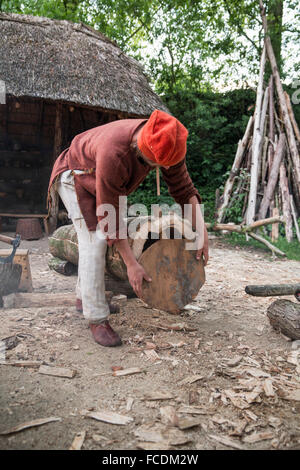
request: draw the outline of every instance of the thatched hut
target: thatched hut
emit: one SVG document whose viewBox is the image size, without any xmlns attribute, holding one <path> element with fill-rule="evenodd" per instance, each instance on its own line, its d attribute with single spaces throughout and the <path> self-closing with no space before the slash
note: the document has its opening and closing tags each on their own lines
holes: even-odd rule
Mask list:
<svg viewBox="0 0 300 470">
<path fill-rule="evenodd" d="M 53 162 L 62 150 L 67 147 L 74 136 L 85 130 L 117 119 L 141 117 L 146 117 L 156 108 L 166 110 L 159 98 L 151 89 L 139 63 L 124 54 L 116 44 L 97 31 L 85 25 L 39 17 L 0 13 L 1 42 L 0 47 L 0 85 L 6 88 L 5 105 L 0 98 L 0 216 L 4 213 L 23 214 L 45 213 L 45 204 L 48 181 Z"/>
</svg>

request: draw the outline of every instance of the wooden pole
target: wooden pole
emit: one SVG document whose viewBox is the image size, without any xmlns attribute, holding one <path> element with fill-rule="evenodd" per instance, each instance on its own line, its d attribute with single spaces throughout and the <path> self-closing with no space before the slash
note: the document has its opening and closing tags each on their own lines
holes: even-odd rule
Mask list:
<svg viewBox="0 0 300 470">
<path fill-rule="evenodd" d="M 157 196 L 160 196 L 160 178 L 159 167 L 156 167 L 156 178 L 157 192 Z"/>
<path fill-rule="evenodd" d="M 56 103 L 56 109 L 55 130 L 55 134 L 53 152 L 53 163 L 57 158 L 62 150 L 62 103 Z"/>
<path fill-rule="evenodd" d="M 300 243 L 300 230 L 297 218 L 295 206 L 292 193 L 291 195 L 290 193 L 290 205 L 293 218 L 296 231 L 297 238 Z"/>
<path fill-rule="evenodd" d="M 251 232 L 249 232 L 249 236 L 266 245 L 271 251 L 276 253 L 282 256 L 286 256 L 284 252 L 283 252 L 266 240 L 261 236 Z"/>
<path fill-rule="evenodd" d="M 300 290 L 300 283 L 296 284 L 280 284 L 258 285 L 250 285 L 246 286 L 245 291 L 249 295 L 262 297 L 275 296 L 289 295 L 293 295 Z"/>
<path fill-rule="evenodd" d="M 251 132 L 253 127 L 254 118 L 250 116 L 244 137 L 239 141 L 238 147 L 229 177 L 226 182 L 222 199 L 223 201 L 217 212 L 217 222 L 220 223 L 224 220 L 224 213 L 227 206 L 229 202 L 230 195 L 231 195 L 235 179 L 239 171 L 243 157 L 249 141 Z"/>
<path fill-rule="evenodd" d="M 262 107 L 263 93 L 263 82 L 266 58 L 266 48 L 264 47 L 261 59 L 260 66 L 259 82 L 258 82 L 256 103 L 254 123 L 254 130 L 252 151 L 251 168 L 251 173 L 250 188 L 248 206 L 247 214 L 246 219 L 247 224 L 249 225 L 253 222 L 255 218 L 256 208 L 257 192 L 258 180 L 258 176 L 259 154 L 261 150 L 262 130 L 260 127 L 261 123 Z"/>
<path fill-rule="evenodd" d="M 272 227 L 271 239 L 272 241 L 273 242 L 277 241 L 279 236 L 279 224 L 277 223 L 278 224 L 273 224 Z M 274 207 L 272 211 L 273 218 L 274 217 L 279 217 L 279 209 L 276 207 Z"/>
<path fill-rule="evenodd" d="M 286 238 L 289 243 L 293 240 L 293 222 L 290 205 L 289 190 L 288 182 L 286 173 L 286 169 L 283 161 L 280 166 L 280 186 L 282 198 L 282 203 L 283 207 L 282 208 L 286 223 L 285 226 L 285 230 Z"/>
<path fill-rule="evenodd" d="M 295 117 L 292 107 L 289 94 L 285 91 L 284 93 L 286 100 L 288 110 L 291 122 L 292 123 L 295 134 L 298 141 L 300 144 L 300 131 L 297 123 Z"/>
<path fill-rule="evenodd" d="M 273 197 L 276 185 L 278 180 L 279 172 L 280 165 L 286 150 L 286 141 L 285 134 L 281 133 L 274 158 L 274 160 L 268 182 L 266 190 L 262 201 L 260 207 L 258 214 L 258 219 L 262 219 L 265 218 L 268 209 L 271 201 Z"/>
</svg>

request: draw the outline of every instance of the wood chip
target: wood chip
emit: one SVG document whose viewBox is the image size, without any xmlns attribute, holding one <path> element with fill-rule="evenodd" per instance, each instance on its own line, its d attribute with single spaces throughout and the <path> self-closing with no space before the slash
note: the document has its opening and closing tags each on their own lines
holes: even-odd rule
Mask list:
<svg viewBox="0 0 300 470">
<path fill-rule="evenodd" d="M 201 421 L 199 418 L 187 417 L 185 418 L 180 418 L 178 422 L 178 426 L 180 430 L 191 429 L 189 428 L 195 427 L 201 425 Z"/>
<path fill-rule="evenodd" d="M 57 421 L 61 421 L 61 418 L 55 417 L 48 417 L 50 418 L 35 419 L 37 420 L 28 421 L 26 422 L 9 429 L 5 431 L 0 432 L 0 435 L 6 435 L 14 433 L 19 432 L 25 429 L 38 426 L 52 422 Z"/>
<path fill-rule="evenodd" d="M 235 357 L 226 361 L 226 365 L 229 367 L 234 367 L 238 365 L 241 361 L 243 357 L 241 356 L 235 356 Z"/>
<path fill-rule="evenodd" d="M 110 440 L 106 437 L 102 435 L 98 434 L 93 434 L 92 437 L 93 440 L 98 443 L 102 443 L 104 441 L 108 441 Z"/>
<path fill-rule="evenodd" d="M 132 397 L 129 397 L 127 400 L 126 407 L 126 411 L 131 411 L 134 400 Z"/>
<path fill-rule="evenodd" d="M 282 398 L 286 400 L 296 401 L 300 401 L 300 389 L 290 392 L 285 392 L 281 395 L 281 399 Z"/>
<path fill-rule="evenodd" d="M 33 368 L 42 366 L 40 361 L 19 361 L 9 362 L 5 361 L 0 363 L 2 365 L 7 365 L 19 367 L 26 367 Z"/>
<path fill-rule="evenodd" d="M 290 352 L 287 358 L 287 362 L 293 365 L 296 365 L 296 367 L 299 363 L 299 359 L 300 351 L 298 350 L 294 350 Z"/>
<path fill-rule="evenodd" d="M 160 410 L 161 419 L 162 423 L 172 426 L 178 426 L 179 420 L 179 419 L 176 413 L 175 407 L 168 405 L 167 406 L 161 407 Z"/>
<path fill-rule="evenodd" d="M 133 421 L 133 418 L 128 416 L 121 415 L 114 412 L 108 411 L 102 410 L 104 411 L 92 412 L 87 412 L 83 411 L 82 414 L 86 417 L 92 418 L 99 421 L 105 422 L 110 424 L 121 425 L 126 425 Z"/>
<path fill-rule="evenodd" d="M 272 380 L 270 379 L 266 379 L 265 381 L 264 379 L 263 388 L 265 393 L 267 397 L 273 397 L 275 396 L 275 392 L 273 387 Z"/>
<path fill-rule="evenodd" d="M 134 434 L 140 441 L 157 443 L 160 445 L 173 445 L 171 446 L 184 445 L 192 440 L 188 437 L 181 431 L 175 428 L 168 428 L 162 427 L 162 425 L 157 424 L 153 426 L 142 425 L 134 431 Z"/>
<path fill-rule="evenodd" d="M 151 428 L 145 426 L 141 426 L 134 431 L 134 435 L 139 439 L 143 441 L 156 443 L 160 442 L 164 442 L 164 438 L 162 434 L 162 430 L 157 427 L 158 426 Z"/>
<path fill-rule="evenodd" d="M 250 404 L 245 400 L 238 395 L 240 394 L 237 394 L 230 390 L 225 390 L 224 393 L 225 397 L 229 398 L 234 406 L 240 409 L 244 409 L 249 408 Z"/>
<path fill-rule="evenodd" d="M 136 445 L 138 449 L 147 450 L 151 451 L 154 450 L 170 450 L 171 448 L 167 443 L 159 442 L 161 443 L 142 442 L 138 442 Z"/>
<path fill-rule="evenodd" d="M 185 414 L 192 414 L 205 415 L 209 414 L 209 412 L 201 407 L 193 406 L 183 405 L 178 409 L 178 413 Z"/>
<path fill-rule="evenodd" d="M 163 391 L 151 391 L 147 392 L 143 399 L 148 401 L 165 400 L 173 399 L 174 397 L 174 395 L 172 393 Z"/>
<path fill-rule="evenodd" d="M 151 342 L 146 342 L 145 345 L 145 349 L 155 349 L 157 348 L 156 344 L 155 344 Z"/>
<path fill-rule="evenodd" d="M 270 425 L 271 426 L 275 428 L 277 428 L 282 424 L 281 420 L 278 417 L 270 416 L 268 417 L 268 421 Z"/>
<path fill-rule="evenodd" d="M 243 413 L 246 414 L 251 420 L 256 422 L 258 418 L 252 411 L 248 410 L 247 410 Z"/>
<path fill-rule="evenodd" d="M 144 353 L 149 361 L 152 362 L 154 362 L 160 359 L 160 358 L 154 349 L 146 349 L 145 348 Z"/>
<path fill-rule="evenodd" d="M 113 376 L 123 376 L 132 375 L 140 373 L 145 372 L 145 370 L 139 368 L 133 367 L 134 368 L 130 368 L 122 370 L 117 370 L 113 372 Z"/>
<path fill-rule="evenodd" d="M 266 373 L 266 372 L 260 369 L 252 367 L 251 368 L 249 367 L 244 369 L 244 372 L 252 376 L 257 378 L 264 377 L 270 377 L 270 374 Z"/>
<path fill-rule="evenodd" d="M 193 331 L 197 331 L 197 329 L 196 328 L 192 328 L 188 325 L 184 323 L 179 323 L 177 324 L 168 325 L 158 324 L 154 324 L 148 325 L 159 329 L 165 330 L 180 331 L 185 331 L 189 332 Z"/>
<path fill-rule="evenodd" d="M 267 440 L 272 439 L 274 438 L 274 434 L 269 432 L 265 432 L 257 433 L 255 432 L 248 436 L 246 436 L 243 438 L 243 442 L 248 443 L 254 443 L 259 442 L 263 440 Z"/>
<path fill-rule="evenodd" d="M 191 375 L 193 376 L 189 376 L 182 380 L 183 381 L 178 382 L 178 386 L 179 385 L 191 384 L 195 382 L 203 379 L 204 377 L 200 375 Z"/>
<path fill-rule="evenodd" d="M 58 377 L 69 378 L 73 378 L 76 374 L 76 370 L 73 370 L 65 368 L 53 367 L 49 366 L 41 365 L 38 372 L 41 374 L 54 376 Z"/>
<path fill-rule="evenodd" d="M 179 341 L 181 342 L 175 343 L 169 342 L 170 346 L 174 348 L 179 348 L 184 346 L 188 344 L 183 341 Z"/>
<path fill-rule="evenodd" d="M 86 433 L 86 431 L 82 431 L 82 432 L 77 433 L 69 449 L 70 450 L 80 450 L 82 446 L 85 439 Z"/>
<path fill-rule="evenodd" d="M 224 445 L 225 446 L 233 448 L 240 450 L 244 450 L 244 447 L 240 445 L 236 442 L 226 437 L 219 436 L 213 435 L 208 435 L 208 437 Z"/>
</svg>

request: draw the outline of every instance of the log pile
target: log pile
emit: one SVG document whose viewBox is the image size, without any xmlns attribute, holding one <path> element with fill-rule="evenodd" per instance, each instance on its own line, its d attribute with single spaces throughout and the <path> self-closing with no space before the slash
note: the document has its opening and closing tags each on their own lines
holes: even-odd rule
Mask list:
<svg viewBox="0 0 300 470">
<path fill-rule="evenodd" d="M 297 219 L 300 215 L 300 160 L 299 156 L 300 140 L 300 132 L 293 111 L 289 96 L 283 89 L 271 41 L 267 31 L 267 23 L 265 10 L 261 0 L 261 12 L 265 33 L 265 43 L 260 64 L 260 70 L 255 109 L 255 113 L 249 120 L 244 137 L 240 140 L 230 174 L 226 182 L 223 195 L 218 202 L 217 217 L 217 223 L 228 222 L 228 215 L 236 200 L 243 198 L 243 206 L 241 216 L 243 223 L 249 226 L 255 221 L 271 217 L 283 216 L 285 224 L 285 235 L 288 242 L 293 240 L 293 227 L 300 242 L 300 232 Z M 266 59 L 268 59 L 271 65 L 272 73 L 268 83 L 264 83 Z M 277 239 L 273 230 L 272 240 Z"/>
</svg>

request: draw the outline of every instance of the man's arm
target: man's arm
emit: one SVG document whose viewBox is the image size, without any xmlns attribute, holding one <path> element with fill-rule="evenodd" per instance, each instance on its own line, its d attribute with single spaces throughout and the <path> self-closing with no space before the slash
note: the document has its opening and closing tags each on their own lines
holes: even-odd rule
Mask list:
<svg viewBox="0 0 300 470">
<path fill-rule="evenodd" d="M 126 265 L 127 269 L 127 273 L 129 281 L 135 292 L 139 297 L 141 294 L 141 288 L 143 280 L 144 279 L 149 282 L 152 280 L 147 274 L 144 269 L 137 261 L 131 249 L 127 239 L 121 239 L 114 242 L 117 249 L 120 253 Z"/>
<path fill-rule="evenodd" d="M 196 255 L 197 260 L 201 258 L 203 254 L 204 260 L 204 265 L 206 266 L 209 258 L 208 235 L 204 220 L 199 203 L 197 196 L 192 196 L 189 200 L 189 204 L 191 205 L 192 213 L 192 223 L 193 229 L 197 230 L 199 236 L 198 241 L 198 247 Z"/>
</svg>

